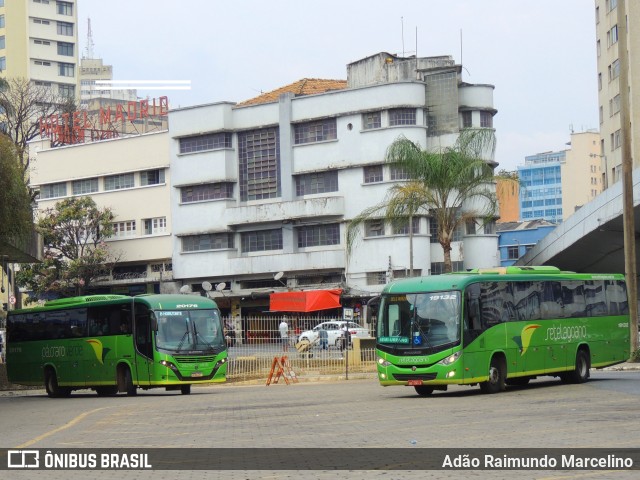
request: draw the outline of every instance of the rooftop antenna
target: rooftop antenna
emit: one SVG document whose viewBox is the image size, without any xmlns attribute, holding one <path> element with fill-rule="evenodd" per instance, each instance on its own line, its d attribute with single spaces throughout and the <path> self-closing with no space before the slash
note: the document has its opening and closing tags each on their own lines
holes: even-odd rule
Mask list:
<svg viewBox="0 0 640 480">
<path fill-rule="evenodd" d="M 94 43 L 92 38 L 91 21 L 89 17 L 88 19 L 87 39 L 86 54 L 86 58 L 91 59 L 93 59 L 94 51 L 93 52 Z"/>
<path fill-rule="evenodd" d="M 404 59 L 405 54 L 404 37 L 404 30 L 403 17 L 401 17 L 401 26 L 402 44 L 402 56 Z"/>
</svg>

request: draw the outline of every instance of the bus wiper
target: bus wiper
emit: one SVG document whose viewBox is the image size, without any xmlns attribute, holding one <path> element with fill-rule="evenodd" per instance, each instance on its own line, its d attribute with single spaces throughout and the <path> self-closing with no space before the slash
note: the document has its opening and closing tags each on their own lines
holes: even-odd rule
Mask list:
<svg viewBox="0 0 640 480">
<path fill-rule="evenodd" d="M 183 334 L 182 338 L 176 348 L 176 352 L 180 352 L 183 344 L 188 335 L 188 331 L 184 331 L 186 332 Z"/>
<path fill-rule="evenodd" d="M 193 325 L 196 338 L 196 348 L 197 346 L 197 339 L 200 338 L 205 345 L 211 350 L 215 350 L 214 349 L 213 345 L 206 341 L 199 333 L 195 324 Z"/>
</svg>

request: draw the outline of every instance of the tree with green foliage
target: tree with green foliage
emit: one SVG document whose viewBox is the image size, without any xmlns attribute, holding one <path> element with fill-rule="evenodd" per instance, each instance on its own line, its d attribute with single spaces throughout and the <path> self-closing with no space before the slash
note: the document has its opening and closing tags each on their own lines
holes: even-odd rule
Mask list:
<svg viewBox="0 0 640 480">
<path fill-rule="evenodd" d="M 36 224 L 36 229 L 43 237 L 45 247 L 43 263 L 24 265 L 16 277 L 17 284 L 32 292 L 33 300 L 52 295 L 63 297 L 81 295 L 99 278 L 110 274 L 113 265 L 119 260 L 110 250 L 104 240 L 113 234 L 113 214 L 110 208 L 99 209 L 90 197 L 74 197 L 57 202 L 54 207 L 43 211 Z"/>
<path fill-rule="evenodd" d="M 493 184 L 494 180 L 493 167 L 485 158 L 492 158 L 495 147 L 495 136 L 492 129 L 466 129 L 461 131 L 455 145 L 435 150 L 424 150 L 417 144 L 404 137 L 397 138 L 388 148 L 385 158 L 386 163 L 402 169 L 406 172 L 410 180 L 408 184 L 415 193 L 407 197 L 402 193 L 402 189 L 392 187 L 386 200 L 383 219 L 387 221 L 397 222 L 398 214 L 404 213 L 405 220 L 421 211 L 428 213 L 436 223 L 438 240 L 444 251 L 444 272 L 452 272 L 451 245 L 455 230 L 470 220 L 475 221 L 479 218 L 489 222 L 495 218 L 497 205 Z M 349 252 L 357 234 L 354 230 L 367 219 L 380 214 L 382 204 L 366 210 L 351 221 L 347 229 L 347 248 Z M 404 211 L 396 205 L 404 203 Z M 396 204 L 391 208 L 387 207 Z"/>
<path fill-rule="evenodd" d="M 0 239 L 16 239 L 23 238 L 31 234 L 33 227 L 33 218 L 30 194 L 25 181 L 20 163 L 16 146 L 7 136 L 0 134 Z"/>
</svg>

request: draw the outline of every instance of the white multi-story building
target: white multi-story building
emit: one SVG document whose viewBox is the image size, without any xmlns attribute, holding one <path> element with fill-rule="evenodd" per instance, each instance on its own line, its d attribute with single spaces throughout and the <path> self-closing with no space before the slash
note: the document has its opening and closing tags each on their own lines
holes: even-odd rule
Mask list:
<svg viewBox="0 0 640 480">
<path fill-rule="evenodd" d="M 172 175 L 173 261 L 174 278 L 196 290 L 203 281 L 225 288 L 214 295 L 231 298 L 232 307 L 264 309 L 268 304 L 265 294 L 272 291 L 342 288 L 345 296 L 360 300 L 378 293 L 390 278 L 405 276 L 410 266 L 408 229 L 395 230 L 377 220 L 366 223 L 362 237 L 348 257 L 345 242 L 346 224 L 365 209 L 383 200 L 390 186 L 405 179 L 403 173 L 383 164 L 387 147 L 401 135 L 427 148 L 451 146 L 463 127 L 493 128 L 493 86 L 461 83 L 460 70 L 451 57 L 407 58 L 381 53 L 347 65 L 348 81 L 306 79 L 237 105 L 225 102 L 170 110 L 170 151 Z M 497 237 L 489 224 L 485 228 L 469 224 L 469 232 L 457 231 L 452 254 L 456 269 L 498 265 Z M 444 255 L 435 235 L 436 226 L 430 218 L 416 218 L 413 252 L 414 274 L 442 273 Z"/>
<path fill-rule="evenodd" d="M 110 249 L 119 259 L 111 277 L 94 286 L 106 292 L 128 294 L 159 292 L 160 286 L 171 285 L 172 276 L 171 265 L 172 241 L 171 232 L 169 136 L 167 131 L 47 149 L 38 142 L 33 143 L 30 150 L 36 155 L 31 176 L 31 185 L 39 189 L 38 210 L 42 212 L 64 198 L 76 196 L 91 196 L 98 206 L 111 208 L 115 216 L 114 223 L 116 234 L 108 240 Z"/>
<path fill-rule="evenodd" d="M 56 0 L 0 0 L 0 76 L 7 78 L 26 78 L 41 86 L 50 87 L 55 96 L 78 98 L 78 53 L 77 0 L 60 1 Z"/>
</svg>

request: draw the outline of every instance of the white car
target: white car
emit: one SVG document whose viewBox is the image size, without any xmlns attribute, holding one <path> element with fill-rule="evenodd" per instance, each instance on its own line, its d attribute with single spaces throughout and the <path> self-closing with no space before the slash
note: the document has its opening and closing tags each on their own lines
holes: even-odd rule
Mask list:
<svg viewBox="0 0 640 480">
<path fill-rule="evenodd" d="M 366 338 L 370 336 L 368 329 L 354 322 L 340 321 L 328 321 L 320 324 L 310 330 L 305 331 L 300 334 L 298 341 L 308 341 L 312 343 L 318 343 L 319 331 L 322 329 L 326 330 L 328 335 L 328 345 L 340 346 L 341 345 L 344 332 L 343 328 L 346 323 L 350 335 L 361 338 Z"/>
</svg>

